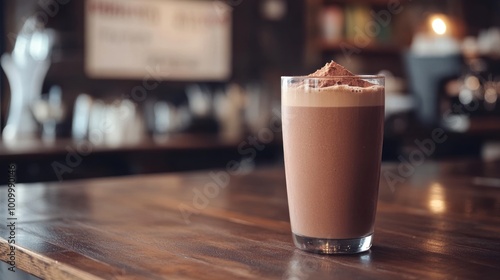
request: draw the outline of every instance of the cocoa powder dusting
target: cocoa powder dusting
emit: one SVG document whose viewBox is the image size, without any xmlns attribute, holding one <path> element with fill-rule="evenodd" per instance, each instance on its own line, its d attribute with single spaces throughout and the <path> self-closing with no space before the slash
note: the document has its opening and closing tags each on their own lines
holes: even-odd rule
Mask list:
<svg viewBox="0 0 500 280">
<path fill-rule="evenodd" d="M 355 77 L 353 73 L 346 69 L 342 66 L 333 61 L 325 64 L 325 66 L 311 74 L 308 75 L 308 77 L 332 77 L 332 79 L 319 80 L 317 86 L 318 87 L 327 87 L 335 85 L 344 85 L 360 87 L 368 87 L 373 86 L 373 84 Z M 334 78 L 337 76 L 345 76 L 341 78 Z M 347 77 L 349 76 L 354 76 L 351 78 Z"/>
</svg>

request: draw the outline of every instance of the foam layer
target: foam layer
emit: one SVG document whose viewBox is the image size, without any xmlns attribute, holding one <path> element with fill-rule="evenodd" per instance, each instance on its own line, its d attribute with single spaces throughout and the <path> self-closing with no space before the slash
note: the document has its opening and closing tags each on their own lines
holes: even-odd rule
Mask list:
<svg viewBox="0 0 500 280">
<path fill-rule="evenodd" d="M 300 86 L 294 86 L 282 89 L 282 106 L 289 106 L 314 107 L 341 107 L 384 106 L 384 86 L 374 85 L 367 87 L 363 87 L 344 85 L 337 85 L 315 88 L 302 85 Z"/>
</svg>

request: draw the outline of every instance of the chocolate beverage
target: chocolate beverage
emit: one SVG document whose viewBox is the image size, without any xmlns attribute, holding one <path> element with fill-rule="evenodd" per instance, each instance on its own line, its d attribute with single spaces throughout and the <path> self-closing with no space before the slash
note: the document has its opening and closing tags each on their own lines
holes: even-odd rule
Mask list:
<svg viewBox="0 0 500 280">
<path fill-rule="evenodd" d="M 363 237 L 373 233 L 373 228 L 377 202 L 384 120 L 383 87 L 349 89 L 336 87 L 332 87 L 314 92 L 306 92 L 301 89 L 283 93 L 283 134 L 287 188 L 292 230 L 296 235 L 308 237 L 331 239 L 346 239 Z"/>
</svg>

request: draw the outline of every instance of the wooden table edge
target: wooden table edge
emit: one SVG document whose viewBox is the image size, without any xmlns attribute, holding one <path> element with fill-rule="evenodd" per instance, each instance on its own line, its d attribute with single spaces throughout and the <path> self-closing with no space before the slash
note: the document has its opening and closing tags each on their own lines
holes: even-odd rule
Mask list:
<svg viewBox="0 0 500 280">
<path fill-rule="evenodd" d="M 34 276 L 44 279 L 67 280 L 65 279 L 78 280 L 103 280 L 101 278 L 68 265 L 49 258 L 33 251 L 23 248 L 17 245 L 9 244 L 7 240 L 1 237 L 0 238 L 0 254 L 1 252 L 0 260 L 8 264 L 9 259 L 7 254 L 10 250 L 10 246 L 15 247 L 15 270 L 19 269 Z"/>
</svg>

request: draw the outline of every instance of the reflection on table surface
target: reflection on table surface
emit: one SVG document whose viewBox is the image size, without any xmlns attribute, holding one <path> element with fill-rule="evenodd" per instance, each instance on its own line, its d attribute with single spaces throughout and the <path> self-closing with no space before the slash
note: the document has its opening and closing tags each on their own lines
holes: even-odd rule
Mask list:
<svg viewBox="0 0 500 280">
<path fill-rule="evenodd" d="M 56 279 L 109 279 L 115 277 L 126 279 L 161 279 L 166 277 L 190 279 L 258 278 L 275 279 L 322 279 L 326 277 L 383 279 L 464 277 L 468 279 L 487 278 L 500 272 L 497 261 L 500 257 L 500 190 L 497 183 L 500 178 L 500 164 L 475 161 L 428 162 L 416 167 L 412 174 L 401 175 L 398 164 L 383 164 L 374 242 L 371 251 L 359 255 L 333 256 L 311 254 L 295 249 L 291 238 L 283 167 L 266 167 L 230 175 L 227 170 L 208 171 L 113 178 L 38 184 L 21 184 L 17 186 L 18 226 L 16 236 L 18 268 L 43 278 Z M 403 179 L 390 186 L 384 175 L 389 171 Z M 0 240 L 0 256 L 4 260 L 7 247 L 5 240 Z M 0 236 L 6 236 L 7 229 L 3 223 L 0 227 Z M 1 200 L 0 208 L 6 208 L 5 201 Z"/>
</svg>

